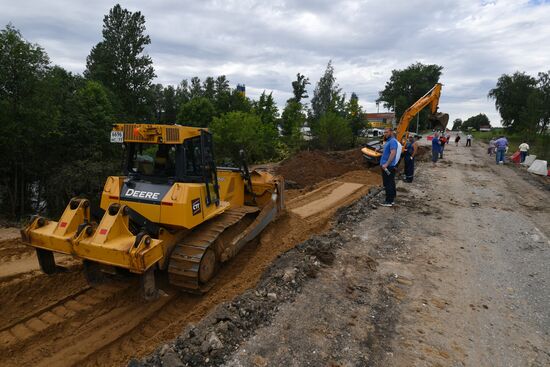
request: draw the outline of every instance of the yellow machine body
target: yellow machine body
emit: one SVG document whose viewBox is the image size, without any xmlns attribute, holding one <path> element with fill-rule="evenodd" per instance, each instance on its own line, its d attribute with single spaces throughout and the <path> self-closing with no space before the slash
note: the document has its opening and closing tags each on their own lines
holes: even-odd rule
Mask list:
<svg viewBox="0 0 550 367">
<path fill-rule="evenodd" d="M 284 183 L 282 179 L 265 172 L 254 172 L 244 175 L 242 170 L 227 168 L 218 168 L 208 173 L 213 181 L 199 182 L 188 182 L 172 178 L 162 181 L 124 176 L 111 176 L 106 179 L 100 205 L 105 212 L 99 223 L 92 223 L 90 216 L 89 200 L 76 198 L 72 199 L 57 222 L 37 216 L 22 232 L 23 241 L 36 248 L 66 254 L 97 263 L 127 269 L 132 272 L 141 274 L 157 264 L 160 269 L 166 269 L 175 246 L 193 231 L 200 232 L 203 224 L 217 218 L 223 218 L 224 212 L 232 213 L 240 207 L 243 214 L 256 212 L 265 214 L 269 211 L 268 221 L 273 220 L 276 214 L 283 209 L 283 195 Z M 183 145 L 188 139 L 204 137 L 207 130 L 180 126 L 141 124 L 118 124 L 113 127 L 115 139 L 126 143 Z M 263 228 L 267 224 L 265 220 L 255 226 Z M 203 156 L 202 167 L 206 167 L 209 163 Z M 140 226 L 154 230 L 135 230 Z M 258 228 L 249 228 L 248 233 Z M 235 243 L 235 248 L 242 246 Z"/>
</svg>

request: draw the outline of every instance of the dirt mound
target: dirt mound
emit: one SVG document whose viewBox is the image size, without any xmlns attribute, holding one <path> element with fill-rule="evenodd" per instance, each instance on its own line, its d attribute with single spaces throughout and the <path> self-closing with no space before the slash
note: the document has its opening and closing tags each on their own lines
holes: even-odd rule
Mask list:
<svg viewBox="0 0 550 367">
<path fill-rule="evenodd" d="M 326 179 L 339 176 L 350 171 L 365 169 L 363 165 L 363 159 L 359 149 L 336 152 L 308 151 L 303 151 L 282 162 L 276 169 L 277 174 L 282 175 L 287 180 L 292 181 L 303 187 L 311 186 Z"/>
</svg>

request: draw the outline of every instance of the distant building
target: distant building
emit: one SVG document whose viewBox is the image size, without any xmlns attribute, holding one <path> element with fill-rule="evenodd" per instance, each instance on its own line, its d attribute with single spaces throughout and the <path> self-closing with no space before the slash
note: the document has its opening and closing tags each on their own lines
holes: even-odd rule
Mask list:
<svg viewBox="0 0 550 367">
<path fill-rule="evenodd" d="M 492 131 L 491 130 L 491 126 L 489 125 L 483 125 L 485 126 L 480 126 L 479 131 L 484 132 Z"/>
<path fill-rule="evenodd" d="M 246 95 L 246 89 L 245 84 L 237 84 L 237 85 L 236 89 L 239 94 L 243 97 L 247 96 Z"/>
<path fill-rule="evenodd" d="M 306 126 L 304 126 L 300 128 L 300 131 L 304 139 L 304 140 L 308 141 L 312 140 L 312 136 L 310 127 Z"/>
<path fill-rule="evenodd" d="M 363 120 L 365 120 L 369 123 L 371 128 L 376 128 L 395 127 L 396 123 L 395 112 L 386 112 L 384 113 L 367 113 L 363 114 Z"/>
</svg>

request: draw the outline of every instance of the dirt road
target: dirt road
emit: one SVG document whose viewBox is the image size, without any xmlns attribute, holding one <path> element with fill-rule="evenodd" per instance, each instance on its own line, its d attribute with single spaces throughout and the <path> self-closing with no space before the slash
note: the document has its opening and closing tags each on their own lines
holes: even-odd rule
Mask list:
<svg viewBox="0 0 550 367">
<path fill-rule="evenodd" d="M 474 144 L 472 148 L 450 146 L 446 151 L 446 158 L 435 168 L 422 164 L 413 184 L 399 185 L 396 208 L 386 208 L 375 205 L 379 199 L 363 198 L 334 217 L 337 224 L 324 235 L 305 242 L 287 253 L 272 265 L 253 292 L 248 292 L 219 308 L 193 327 L 188 327 L 177 340 L 164 346 L 145 361 L 132 364 L 149 366 L 186 364 L 192 366 L 212 365 L 243 366 L 550 366 L 550 314 L 548 307 L 550 296 L 550 185 L 527 179 L 513 168 L 497 166 L 485 155 L 482 147 Z"/>
</svg>

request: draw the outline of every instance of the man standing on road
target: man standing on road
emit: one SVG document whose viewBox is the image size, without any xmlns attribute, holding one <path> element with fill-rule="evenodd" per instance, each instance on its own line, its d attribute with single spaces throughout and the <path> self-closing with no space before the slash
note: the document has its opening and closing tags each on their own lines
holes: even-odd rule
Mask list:
<svg viewBox="0 0 550 367">
<path fill-rule="evenodd" d="M 496 153 L 496 163 L 499 164 L 504 164 L 505 162 L 505 153 L 508 147 L 508 142 L 506 138 L 507 137 L 501 136 L 500 138 L 495 141 Z"/>
<path fill-rule="evenodd" d="M 466 145 L 467 147 L 471 147 L 472 135 L 469 133 L 468 132 L 466 139 Z"/>
<path fill-rule="evenodd" d="M 433 166 L 434 168 L 439 157 L 441 147 L 439 137 L 439 133 L 435 132 L 432 139 L 432 158 Z"/>
<path fill-rule="evenodd" d="M 405 162 L 405 182 L 411 183 L 413 181 L 414 173 L 414 169 L 415 157 L 417 153 L 418 146 L 415 138 L 411 135 L 408 139 L 408 141 L 405 147 L 405 154 L 404 158 Z"/>
<path fill-rule="evenodd" d="M 386 140 L 380 162 L 382 172 L 381 172 L 386 195 L 385 202 L 380 205 L 388 207 L 393 206 L 396 195 L 395 177 L 396 171 L 396 166 L 399 161 L 398 151 L 400 145 L 394 136 L 392 128 L 386 128 L 384 131 L 384 136 Z"/>
<path fill-rule="evenodd" d="M 523 163 L 524 162 L 530 148 L 528 144 L 525 142 L 523 142 L 523 143 L 519 145 L 520 154 L 521 158 L 521 163 Z"/>
</svg>

